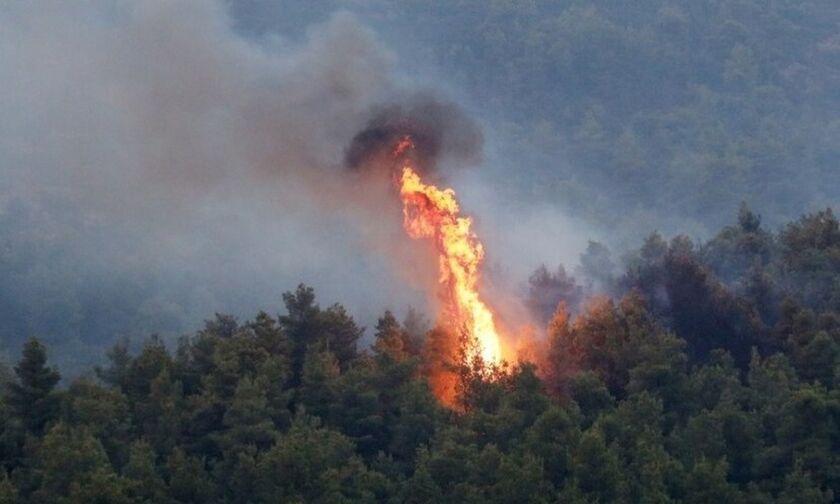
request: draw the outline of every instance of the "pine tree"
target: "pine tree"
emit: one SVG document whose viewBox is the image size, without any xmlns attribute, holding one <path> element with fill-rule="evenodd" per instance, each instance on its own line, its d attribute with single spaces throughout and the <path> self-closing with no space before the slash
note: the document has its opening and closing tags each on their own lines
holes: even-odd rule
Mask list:
<svg viewBox="0 0 840 504">
<path fill-rule="evenodd" d="M 122 340 L 117 343 L 105 353 L 109 363 L 108 367 L 103 368 L 99 366 L 95 366 L 95 373 L 102 381 L 110 385 L 124 389 L 126 385 L 127 374 L 132 358 L 129 352 L 129 345 L 128 340 Z"/>
<path fill-rule="evenodd" d="M 14 415 L 20 418 L 27 430 L 33 433 L 40 434 L 50 422 L 56 418 L 59 410 L 59 401 L 54 389 L 60 378 L 58 371 L 46 366 L 46 350 L 39 340 L 32 338 L 24 345 L 22 358 L 14 369 L 18 380 L 9 384 L 8 395 L 6 400 Z"/>
<path fill-rule="evenodd" d="M 728 482 L 726 478 L 728 466 L 724 459 L 715 461 L 702 458 L 694 465 L 685 482 L 686 490 L 686 503 L 695 504 L 714 502 L 736 502 L 738 497 L 737 487 Z"/>
<path fill-rule="evenodd" d="M 419 356 L 422 351 L 426 334 L 429 329 L 429 323 L 425 316 L 410 306 L 402 323 L 402 326 L 409 342 L 408 351 L 413 356 Z"/>
<path fill-rule="evenodd" d="M 288 338 L 273 319 L 267 313 L 260 311 L 254 321 L 248 324 L 248 328 L 253 332 L 258 344 L 272 356 L 282 355 L 289 356 L 291 349 L 291 344 Z"/>
<path fill-rule="evenodd" d="M 833 497 L 834 495 L 831 490 L 824 490 L 814 483 L 813 479 L 809 473 L 803 470 L 801 462 L 797 461 L 795 465 L 794 471 L 787 475 L 784 480 L 784 485 L 777 500 L 778 504 L 793 504 L 806 503 L 818 504 L 823 503 L 827 504 L 834 501 Z"/>
<path fill-rule="evenodd" d="M 197 504 L 210 501 L 214 488 L 202 460 L 187 455 L 181 447 L 174 449 L 167 461 L 167 470 L 169 474 L 169 494 L 179 502 L 193 503 Z"/>
<path fill-rule="evenodd" d="M 85 429 L 74 428 L 59 422 L 45 435 L 37 447 L 33 463 L 35 479 L 40 485 L 33 494 L 34 502 L 61 502 L 65 497 L 67 502 L 99 502 L 126 501 L 121 497 L 114 499 L 98 499 L 101 495 L 122 496 L 124 484 L 113 472 L 102 444 Z M 92 499 L 82 498 L 84 495 Z"/>
<path fill-rule="evenodd" d="M 4 470 L 0 470 L 0 504 L 14 504 L 18 502 L 19 492 Z"/>
<path fill-rule="evenodd" d="M 249 447 L 255 447 L 259 449 L 265 449 L 271 445 L 275 436 L 273 425 L 264 390 L 250 378 L 244 376 L 238 384 L 234 397 L 224 416 L 224 424 L 227 430 L 221 437 L 221 444 L 225 453 L 225 457 L 234 460 L 240 452 L 246 452 Z"/>
<path fill-rule="evenodd" d="M 151 445 L 144 441 L 135 441 L 130 448 L 129 460 L 122 471 L 123 476 L 127 482 L 130 495 L 138 502 L 150 503 L 164 502 L 166 493 L 166 485 L 157 471 L 155 463 L 156 455 Z"/>
<path fill-rule="evenodd" d="M 262 502 L 353 502 L 339 494 L 355 493 L 360 490 L 358 480 L 366 471 L 354 453 L 356 447 L 346 435 L 319 426 L 318 421 L 299 416 L 294 421 L 291 429 L 280 437 L 275 445 L 259 459 L 258 500 Z"/>
<path fill-rule="evenodd" d="M 306 354 L 311 346 L 316 345 L 331 352 L 337 359 L 342 370 L 346 369 L 348 365 L 358 354 L 356 345 L 364 330 L 358 326 L 342 305 L 335 304 L 323 310 L 315 301 L 314 289 L 301 284 L 294 293 L 288 292 L 282 295 L 288 314 L 278 319 L 281 330 L 291 341 L 292 349 L 291 353 L 293 374 L 293 384 L 299 384 Z"/>
<path fill-rule="evenodd" d="M 0 361 L 0 400 L 2 400 L 5 396 L 7 392 L 7 388 L 8 384 L 14 380 L 14 376 L 13 372 L 5 362 Z"/>
<path fill-rule="evenodd" d="M 337 382 L 340 372 L 337 360 L 332 353 L 325 351 L 320 351 L 315 348 L 310 348 L 309 352 L 307 352 L 302 372 L 302 381 L 298 390 L 298 404 L 303 406 L 307 413 L 320 417 L 325 420 L 329 419 L 331 410 L 337 397 Z"/>
<path fill-rule="evenodd" d="M 374 350 L 378 355 L 386 355 L 394 360 L 401 361 L 407 358 L 409 354 L 410 343 L 406 334 L 390 310 L 386 310 L 385 314 L 378 321 L 376 327 Z"/>
<path fill-rule="evenodd" d="M 575 475 L 580 489 L 590 495 L 599 502 L 614 502 L 619 495 L 623 484 L 618 458 L 614 451 L 606 445 L 603 435 L 591 428 L 582 437 L 576 455 Z"/>
</svg>

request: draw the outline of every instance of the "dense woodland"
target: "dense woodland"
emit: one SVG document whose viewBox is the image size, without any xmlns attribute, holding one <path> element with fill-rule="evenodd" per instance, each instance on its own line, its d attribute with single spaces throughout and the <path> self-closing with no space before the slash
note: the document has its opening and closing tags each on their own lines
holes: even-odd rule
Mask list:
<svg viewBox="0 0 840 504">
<path fill-rule="evenodd" d="M 363 331 L 341 305 L 319 307 L 312 289 L 302 285 L 283 296 L 285 311 L 276 317 L 264 312 L 245 322 L 221 314 L 171 348 L 152 335 L 136 353 L 122 342 L 108 352 L 107 364 L 63 386 L 44 345 L 34 338 L 26 343 L 17 362 L 1 369 L 4 384 L 0 417 L 0 502 L 60 503 L 123 502 L 756 502 L 833 502 L 840 490 L 840 225 L 830 209 L 806 215 L 775 233 L 762 228 L 760 217 L 743 206 L 735 222 L 704 243 L 652 234 L 635 253 L 616 260 L 603 245 L 592 242 L 576 274 L 539 269 L 531 279 L 530 306 L 547 320 L 547 336 L 536 363 L 518 362 L 486 372 L 480 366 L 449 363 L 461 378 L 457 407 L 443 408 L 431 394 L 425 375 L 438 356 L 439 333 L 414 312 L 402 323 L 387 311 L 375 326 L 375 345 L 366 349 L 357 343 Z"/>
</svg>

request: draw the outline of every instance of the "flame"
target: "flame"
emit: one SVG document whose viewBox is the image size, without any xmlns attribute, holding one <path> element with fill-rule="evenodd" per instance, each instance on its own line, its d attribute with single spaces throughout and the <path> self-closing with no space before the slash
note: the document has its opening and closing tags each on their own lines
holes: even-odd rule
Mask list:
<svg viewBox="0 0 840 504">
<path fill-rule="evenodd" d="M 433 240 L 439 256 L 440 281 L 452 325 L 456 329 L 464 328 L 476 345 L 468 347 L 467 359 L 471 361 L 478 355 L 486 365 L 501 363 L 500 339 L 492 312 L 479 295 L 478 286 L 481 275 L 480 267 L 484 258 L 484 249 L 476 234 L 471 230 L 472 220 L 468 217 L 459 216 L 460 210 L 455 191 L 450 188 L 442 189 L 424 182 L 409 161 L 405 159 L 398 179 L 399 191 L 404 207 L 404 227 L 409 236 L 414 239 L 428 238 Z M 401 140 L 394 149 L 394 156 L 401 157 L 414 146 L 408 137 Z"/>
</svg>

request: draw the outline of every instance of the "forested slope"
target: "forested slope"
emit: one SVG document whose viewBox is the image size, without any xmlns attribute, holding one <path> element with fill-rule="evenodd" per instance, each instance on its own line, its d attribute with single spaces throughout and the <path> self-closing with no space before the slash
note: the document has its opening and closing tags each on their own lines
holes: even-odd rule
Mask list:
<svg viewBox="0 0 840 504">
<path fill-rule="evenodd" d="M 57 386 L 59 374 L 47 361 L 48 349 L 36 340 L 28 341 L 14 369 L 0 368 L 4 388 L 0 418 L 0 502 L 780 502 L 833 502 L 840 491 L 840 282 L 840 228 L 831 210 L 808 214 L 774 234 L 762 228 L 760 218 L 743 206 L 736 222 L 705 243 L 654 235 L 610 273 L 608 251 L 594 243 L 581 264 L 598 266 L 601 277 L 577 283 L 571 275 L 543 271 L 532 279 L 532 301 L 558 302 L 535 363 L 521 361 L 488 373 L 452 361 L 462 380 L 457 407 L 444 409 L 431 394 L 424 373 L 437 358 L 436 333 L 415 314 L 402 323 L 386 311 L 374 329 L 376 342 L 370 350 L 357 345 L 362 330 L 341 306 L 319 307 L 312 289 L 302 286 L 284 296 L 285 311 L 277 316 L 261 313 L 244 323 L 220 314 L 171 349 L 152 336 L 136 354 L 120 343 L 108 352 L 108 364 L 65 386 Z M 592 296 L 596 285 L 613 296 Z"/>
</svg>

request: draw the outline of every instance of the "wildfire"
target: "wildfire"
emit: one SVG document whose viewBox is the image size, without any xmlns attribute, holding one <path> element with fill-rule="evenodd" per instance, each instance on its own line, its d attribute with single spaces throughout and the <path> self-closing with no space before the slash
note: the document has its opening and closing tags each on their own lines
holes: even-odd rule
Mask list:
<svg viewBox="0 0 840 504">
<path fill-rule="evenodd" d="M 484 257 L 484 249 L 476 234 L 471 231 L 472 219 L 458 215 L 460 211 L 454 190 L 450 188 L 441 190 L 436 186 L 424 183 L 409 161 L 405 160 L 397 181 L 404 208 L 404 227 L 409 236 L 414 239 L 429 238 L 433 240 L 439 257 L 440 282 L 444 289 L 444 296 L 451 324 L 456 330 L 465 329 L 474 341 L 476 348 L 468 351 L 467 358 L 471 360 L 478 355 L 485 364 L 498 364 L 501 359 L 500 340 L 491 310 L 482 300 L 478 292 L 480 276 L 480 267 Z M 414 146 L 408 137 L 401 140 L 394 149 L 394 155 L 399 159 Z"/>
</svg>

